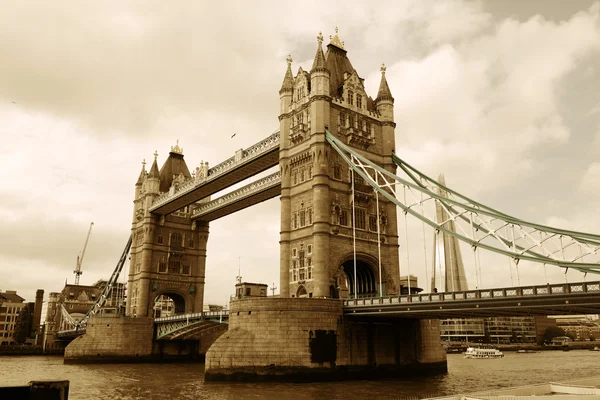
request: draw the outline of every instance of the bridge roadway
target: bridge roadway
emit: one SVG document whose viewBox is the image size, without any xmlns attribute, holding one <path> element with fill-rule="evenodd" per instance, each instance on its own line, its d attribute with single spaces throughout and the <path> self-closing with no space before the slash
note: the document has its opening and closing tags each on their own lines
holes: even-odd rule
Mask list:
<svg viewBox="0 0 600 400">
<path fill-rule="evenodd" d="M 346 300 L 344 302 L 344 314 L 352 317 L 379 318 L 406 318 L 429 319 L 464 318 L 515 316 L 575 314 L 600 314 L 600 282 L 584 282 L 582 283 L 548 284 L 547 285 L 473 290 L 458 292 L 433 293 Z"/>
<path fill-rule="evenodd" d="M 576 314 L 600 314 L 600 281 L 586 282 L 473 290 L 458 292 L 449 292 L 379 297 L 345 300 L 343 305 L 344 315 L 352 318 L 377 319 L 401 318 L 420 319 L 473 318 L 489 317 Z M 154 319 L 156 332 L 154 337 L 158 340 L 195 339 L 223 328 L 223 324 L 228 323 L 229 310 L 184 314 Z M 85 327 L 78 329 L 72 329 L 58 332 L 58 337 L 63 340 L 70 340 L 85 333 Z"/>
</svg>

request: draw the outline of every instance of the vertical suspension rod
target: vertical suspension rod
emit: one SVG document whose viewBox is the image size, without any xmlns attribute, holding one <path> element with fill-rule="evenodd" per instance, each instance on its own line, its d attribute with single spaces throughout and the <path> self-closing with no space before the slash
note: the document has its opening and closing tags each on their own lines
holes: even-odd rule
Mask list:
<svg viewBox="0 0 600 400">
<path fill-rule="evenodd" d="M 357 271 L 356 248 L 356 233 L 355 210 L 355 188 L 354 175 L 354 171 L 351 167 L 352 193 L 352 219 L 353 241 L 353 255 L 354 277 L 354 298 L 356 299 L 358 298 L 357 287 Z M 352 155 L 352 161 L 354 158 Z"/>
</svg>

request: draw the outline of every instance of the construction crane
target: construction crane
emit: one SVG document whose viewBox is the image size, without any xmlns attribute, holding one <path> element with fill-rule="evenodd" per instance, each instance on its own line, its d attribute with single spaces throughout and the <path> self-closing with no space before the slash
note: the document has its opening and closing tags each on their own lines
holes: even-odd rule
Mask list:
<svg viewBox="0 0 600 400">
<path fill-rule="evenodd" d="M 75 278 L 75 285 L 79 285 L 79 280 L 80 276 L 83 272 L 82 273 L 81 267 L 87 246 L 91 234 L 92 226 L 95 224 L 91 221 L 90 225 L 85 242 L 82 252 L 77 256 L 76 269 L 74 270 Z"/>
</svg>

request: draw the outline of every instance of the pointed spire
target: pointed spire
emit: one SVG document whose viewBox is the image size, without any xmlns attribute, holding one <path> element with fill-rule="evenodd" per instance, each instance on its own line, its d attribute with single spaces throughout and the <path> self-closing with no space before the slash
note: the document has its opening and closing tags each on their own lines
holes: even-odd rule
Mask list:
<svg viewBox="0 0 600 400">
<path fill-rule="evenodd" d="M 336 32 L 334 37 L 330 35 L 330 44 L 335 46 L 341 49 L 344 49 L 344 42 L 340 40 L 339 36 L 338 35 L 338 28 L 336 25 L 335 32 Z"/>
<path fill-rule="evenodd" d="M 159 178 L 159 170 L 157 164 L 157 159 L 158 155 L 157 151 L 155 151 L 154 156 L 154 160 L 149 173 L 148 177 L 151 178 Z"/>
<path fill-rule="evenodd" d="M 285 91 L 292 91 L 293 89 L 293 83 L 294 79 L 292 73 L 291 66 L 292 60 L 293 62 L 291 55 L 288 55 L 286 59 L 287 63 L 287 68 L 286 72 L 281 88 L 279 92 L 280 94 Z"/>
<path fill-rule="evenodd" d="M 389 88 L 389 86 L 386 79 L 385 74 L 387 68 L 386 68 L 385 64 L 382 64 L 381 68 L 381 72 L 382 76 L 377 97 L 375 101 L 384 100 L 390 100 L 393 102 L 394 99 Z"/>
<path fill-rule="evenodd" d="M 142 185 L 147 173 L 146 174 L 145 166 L 146 164 L 145 159 L 143 159 L 142 164 L 142 169 L 140 174 L 136 183 L 136 186 Z"/>
<path fill-rule="evenodd" d="M 318 46 L 317 50 L 311 70 L 311 74 L 313 71 L 320 70 L 325 70 L 326 68 L 325 57 L 322 47 L 323 37 L 321 31 L 317 37 L 318 45 Z"/>
</svg>

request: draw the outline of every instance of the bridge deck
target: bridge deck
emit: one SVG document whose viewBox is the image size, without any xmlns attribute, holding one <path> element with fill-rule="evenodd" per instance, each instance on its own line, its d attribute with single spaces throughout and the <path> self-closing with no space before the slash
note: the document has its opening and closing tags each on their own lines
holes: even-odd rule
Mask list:
<svg viewBox="0 0 600 400">
<path fill-rule="evenodd" d="M 356 316 L 390 318 L 409 318 L 432 319 L 533 315 L 586 314 L 600 314 L 600 282 L 589 282 L 587 283 L 578 283 L 476 290 L 461 292 L 438 293 L 350 300 L 344 301 L 344 314 L 351 316 Z"/>
</svg>

